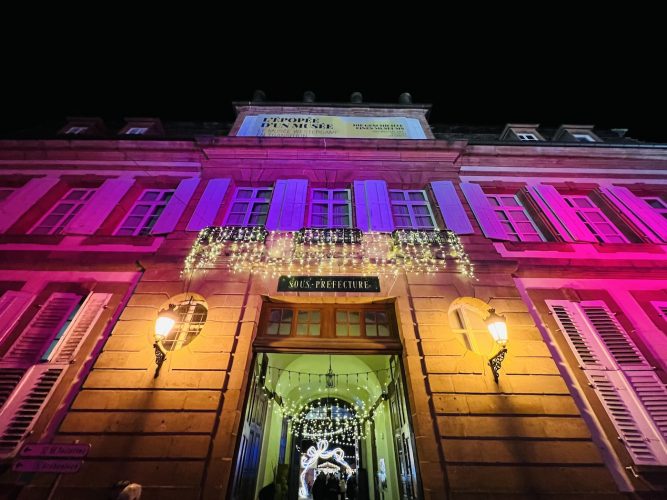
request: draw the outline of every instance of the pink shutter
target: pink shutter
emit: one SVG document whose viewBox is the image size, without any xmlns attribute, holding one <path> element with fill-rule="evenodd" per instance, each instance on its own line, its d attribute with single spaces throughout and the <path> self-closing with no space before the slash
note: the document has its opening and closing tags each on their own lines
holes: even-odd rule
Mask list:
<svg viewBox="0 0 667 500">
<path fill-rule="evenodd" d="M 6 291 L 0 298 L 0 347 L 7 336 L 11 331 L 30 304 L 34 300 L 34 295 L 29 293 L 17 291 Z"/>
<path fill-rule="evenodd" d="M 266 229 L 271 230 L 297 231 L 304 227 L 305 210 L 308 182 L 304 179 L 277 180 L 276 182 L 267 218 Z"/>
<path fill-rule="evenodd" d="M 222 204 L 223 199 L 228 189 L 231 179 L 225 178 L 223 179 L 213 179 L 209 180 L 200 200 L 197 205 L 193 214 L 188 223 L 186 231 L 198 231 L 213 224 L 215 218 Z"/>
<path fill-rule="evenodd" d="M 357 227 L 363 231 L 390 232 L 394 230 L 394 226 L 389 195 L 386 182 L 382 180 L 368 180 L 364 181 L 355 181 L 354 185 L 357 220 Z"/>
<path fill-rule="evenodd" d="M 71 293 L 52 293 L 47 300 L 40 308 L 15 342 L 2 359 L 2 364 L 9 364 L 15 366 L 27 366 L 38 361 L 46 348 L 58 333 L 81 300 L 81 296 Z"/>
<path fill-rule="evenodd" d="M 0 411 L 0 457 L 4 458 L 15 454 L 25 438 L 30 432 L 66 369 L 62 366 L 57 367 L 46 364 L 33 366 L 29 369 Z"/>
<path fill-rule="evenodd" d="M 0 368 L 0 415 L 3 407 L 16 387 L 20 382 L 25 372 L 25 368 L 15 368 L 10 367 L 6 368 Z"/>
<path fill-rule="evenodd" d="M 22 187 L 14 192 L 0 204 L 0 234 L 8 229 L 30 208 L 54 186 L 59 182 L 59 177 L 46 176 L 48 177 L 35 178 L 30 180 Z"/>
<path fill-rule="evenodd" d="M 547 300 L 546 301 L 586 376 L 599 398 L 625 446 L 636 464 L 667 465 L 667 390 L 645 358 L 603 301 L 587 301 L 579 303 Z"/>
<path fill-rule="evenodd" d="M 459 234 L 472 234 L 474 231 L 463 206 L 456 192 L 454 185 L 451 181 L 435 181 L 430 184 L 447 228 Z"/>
<path fill-rule="evenodd" d="M 265 227 L 269 231 L 277 230 L 280 228 L 280 224 L 282 213 L 282 209 L 287 191 L 288 180 L 277 180 L 274 185 Z"/>
<path fill-rule="evenodd" d="M 51 355 L 50 360 L 54 363 L 67 364 L 74 360 L 82 342 L 93 328 L 113 294 L 105 293 L 91 293 L 84 303 L 83 303 L 72 322 Z"/>
<path fill-rule="evenodd" d="M 546 216 L 552 223 L 561 235 L 567 241 L 596 242 L 598 241 L 573 210 L 553 186 L 549 185 L 538 184 L 533 186 L 529 186 L 529 191 Z"/>
<path fill-rule="evenodd" d="M 111 212 L 113 208 L 117 206 L 121 199 L 135 182 L 133 178 L 126 178 L 107 179 L 96 191 L 80 212 L 74 216 L 64 229 L 64 234 L 73 234 L 90 235 L 94 234 Z"/>
<path fill-rule="evenodd" d="M 370 220 L 366 198 L 365 181 L 354 181 L 354 198 L 356 217 L 356 227 L 364 232 L 369 231 L 370 224 Z"/>
<path fill-rule="evenodd" d="M 195 190 L 199 182 L 199 178 L 189 178 L 180 182 L 172 197 L 168 203 L 160 217 L 152 229 L 150 234 L 165 234 L 173 231 L 187 205 Z"/>
<path fill-rule="evenodd" d="M 643 231 L 650 240 L 655 243 L 660 243 L 667 242 L 667 220 L 660 214 L 654 210 L 642 199 L 636 196 L 628 189 L 624 187 L 614 186 L 600 188 L 602 192 L 613 202 L 615 206 Z"/>
<path fill-rule="evenodd" d="M 476 183 L 461 183 L 461 188 L 472 209 L 479 224 L 484 234 L 487 238 L 506 241 L 510 240 L 508 235 L 490 204 L 481 187 Z"/>
</svg>

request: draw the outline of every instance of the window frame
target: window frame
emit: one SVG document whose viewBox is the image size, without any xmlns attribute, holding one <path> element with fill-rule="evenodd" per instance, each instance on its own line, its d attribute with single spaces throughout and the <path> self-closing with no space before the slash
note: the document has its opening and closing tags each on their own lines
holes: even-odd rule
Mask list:
<svg viewBox="0 0 667 500">
<path fill-rule="evenodd" d="M 326 188 L 312 188 L 310 193 L 311 197 L 310 199 L 308 225 L 312 228 L 350 228 L 354 227 L 353 222 L 352 197 L 352 193 L 351 189 L 344 188 L 338 189 L 334 188 L 330 189 Z M 326 205 L 327 209 L 326 215 L 327 221 L 327 225 L 316 225 L 313 221 L 313 216 L 322 214 L 315 214 L 314 209 L 315 205 Z M 335 224 L 335 219 L 334 208 L 337 206 L 347 206 L 348 225 Z M 347 196 L 346 200 L 339 200 L 335 199 L 335 192 L 346 192 Z M 327 199 L 315 199 L 315 192 L 327 192 Z"/>
<path fill-rule="evenodd" d="M 510 241 L 534 243 L 547 241 L 546 237 L 540 229 L 532 216 L 517 194 L 493 193 L 484 193 L 497 218 L 502 225 L 510 239 Z M 524 239 L 524 232 L 518 232 L 517 222 L 527 222 L 525 221 L 514 221 L 510 215 L 513 212 L 521 212 L 526 216 L 527 220 L 532 226 L 540 241 Z M 501 204 L 501 198 L 511 197 L 516 201 L 517 205 L 513 206 Z M 506 220 L 499 218 L 499 212 L 505 214 Z M 492 198 L 499 204 L 497 205 L 491 203 Z M 510 226 L 513 231 L 508 230 L 507 223 Z M 516 239 L 512 238 L 516 235 Z"/>
<path fill-rule="evenodd" d="M 597 142 L 596 140 L 591 134 L 583 132 L 572 132 L 571 134 L 575 141 L 581 143 L 593 143 Z"/>
<path fill-rule="evenodd" d="M 434 230 L 439 230 L 437 222 L 432 209 L 429 197 L 426 190 L 416 189 L 409 189 L 405 190 L 399 189 L 388 189 L 390 208 L 394 225 L 396 229 L 411 229 Z M 413 206 L 424 206 L 428 209 L 428 215 L 431 221 L 431 226 L 421 226 L 416 224 L 416 217 L 426 217 L 427 214 L 414 214 Z M 406 217 L 410 217 L 410 225 L 408 226 L 397 223 L 397 217 Z M 407 214 L 396 214 L 394 211 L 394 206 L 405 206 L 407 209 Z M 423 195 L 424 201 L 416 200 L 411 200 L 408 196 L 412 193 L 419 193 Z M 391 193 L 402 193 L 404 196 L 403 200 L 394 200 Z"/>
<path fill-rule="evenodd" d="M 645 202 L 655 211 L 667 219 L 667 201 L 663 200 L 660 196 L 642 196 L 641 199 Z M 662 204 L 662 208 L 658 208 L 653 206 L 649 203 L 651 201 L 657 201 Z"/>
<path fill-rule="evenodd" d="M 83 135 L 87 133 L 91 127 L 87 126 L 71 126 L 65 131 L 65 135 Z"/>
<path fill-rule="evenodd" d="M 599 242 L 604 243 L 616 244 L 623 243 L 631 243 L 623 233 L 609 218 L 599 206 L 594 201 L 590 196 L 583 194 L 563 194 L 562 197 L 570 208 Z M 606 223 L 615 230 L 616 236 L 620 237 L 622 241 L 607 241 L 610 235 L 606 235 L 599 232 L 596 224 Z M 589 207 L 580 207 L 573 201 L 579 198 L 584 198 L 593 206 Z M 599 214 L 603 219 L 603 221 L 593 221 L 586 215 L 593 212 Z"/>
<path fill-rule="evenodd" d="M 99 188 L 95 187 L 71 187 L 59 200 L 55 202 L 51 208 L 37 221 L 27 233 L 33 235 L 59 235 L 71 220 L 86 207 L 88 203 L 95 194 Z M 48 232 L 42 232 L 36 233 L 35 231 L 42 226 L 42 223 L 48 218 L 53 215 L 53 213 L 59 206 L 71 202 L 73 205 L 66 213 L 62 214 L 60 219 L 56 224 L 52 225 Z M 74 200 L 68 200 L 67 197 L 75 191 L 85 191 L 84 199 Z"/>
<path fill-rule="evenodd" d="M 251 227 L 264 226 L 268 217 L 274 190 L 272 186 L 267 187 L 237 187 L 232 198 L 225 216 L 225 220 L 224 225 Z M 229 219 L 234 215 L 238 215 L 242 212 L 233 212 L 234 205 L 238 203 L 247 203 L 247 207 L 243 214 L 243 221 L 239 223 L 231 223 Z M 255 215 L 264 215 L 264 222 L 260 223 L 250 223 L 250 219 Z M 267 204 L 267 212 L 254 212 L 255 205 L 262 205 Z M 252 196 L 248 198 L 238 198 L 238 194 L 242 191 L 252 191 Z M 270 193 L 268 198 L 262 198 L 256 195 L 261 191 L 267 191 Z"/>
<path fill-rule="evenodd" d="M 164 212 L 164 210 L 175 194 L 175 189 L 144 188 L 130 209 L 127 214 L 118 225 L 114 231 L 114 236 L 128 236 L 149 235 L 151 230 Z M 124 224 L 132 217 L 138 217 L 132 214 L 135 208 L 141 204 L 150 205 L 152 209 L 143 214 L 141 222 L 132 230 L 131 234 L 120 234 L 121 230 L 125 229 Z M 172 193 L 168 200 L 149 201 L 142 200 L 143 196 L 150 191 L 159 192 L 161 199 L 167 191 Z M 155 211 L 161 206 L 163 209 L 156 214 Z M 148 224 L 146 223 L 152 219 L 152 223 Z"/>
<path fill-rule="evenodd" d="M 531 142 L 538 141 L 540 140 L 535 133 L 531 132 L 515 132 L 515 134 L 520 141 L 525 142 Z"/>
<path fill-rule="evenodd" d="M 129 127 L 124 133 L 124 135 L 144 135 L 148 132 L 149 128 L 150 127 Z"/>
</svg>

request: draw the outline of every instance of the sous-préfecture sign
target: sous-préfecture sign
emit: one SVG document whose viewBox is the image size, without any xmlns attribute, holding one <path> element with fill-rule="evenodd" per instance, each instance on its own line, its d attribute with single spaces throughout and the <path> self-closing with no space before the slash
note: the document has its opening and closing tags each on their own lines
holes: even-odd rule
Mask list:
<svg viewBox="0 0 667 500">
<path fill-rule="evenodd" d="M 288 292 L 293 291 L 328 292 L 380 292 L 379 277 L 344 276 L 286 276 L 284 275 L 279 277 L 278 286 L 278 291 Z"/>
</svg>

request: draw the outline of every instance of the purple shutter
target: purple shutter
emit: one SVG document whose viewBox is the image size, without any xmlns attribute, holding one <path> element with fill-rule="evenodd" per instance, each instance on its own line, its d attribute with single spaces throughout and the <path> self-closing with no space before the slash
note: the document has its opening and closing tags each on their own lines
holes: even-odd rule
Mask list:
<svg viewBox="0 0 667 500">
<path fill-rule="evenodd" d="M 282 213 L 282 209 L 287 189 L 288 180 L 277 180 L 274 185 L 270 202 L 269 210 L 267 215 L 267 219 L 265 224 L 265 228 L 270 231 L 279 229 L 280 221 Z"/>
<path fill-rule="evenodd" d="M 511 240 L 498 218 L 482 189 L 477 183 L 461 183 L 461 188 L 472 209 L 479 224 L 484 234 L 487 238 L 499 240 Z"/>
<path fill-rule="evenodd" d="M 186 228 L 187 231 L 198 231 L 213 224 L 215 218 L 222 204 L 223 199 L 228 189 L 231 179 L 225 178 L 223 179 L 213 179 L 209 180 L 200 200 Z"/>
<path fill-rule="evenodd" d="M 364 181 L 355 181 L 354 185 L 355 193 L 355 201 L 357 217 L 357 227 L 363 231 L 390 232 L 394 230 L 394 226 L 389 195 L 386 182 L 381 180 L 368 180 Z"/>
<path fill-rule="evenodd" d="M 447 228 L 459 234 L 472 234 L 474 231 L 463 206 L 456 192 L 456 189 L 451 181 L 435 181 L 430 184 Z"/>
<path fill-rule="evenodd" d="M 667 220 L 660 214 L 654 210 L 642 199 L 636 196 L 627 188 L 618 186 L 602 187 L 603 192 L 614 204 L 621 211 L 634 223 L 641 229 L 652 242 L 657 243 L 667 242 Z"/>
<path fill-rule="evenodd" d="M 23 366 L 35 363 L 39 360 L 44 351 L 59 332 L 69 317 L 81 300 L 81 296 L 70 293 L 61 293 L 57 292 L 51 294 L 47 300 L 40 308 L 18 338 L 4 356 L 2 361 L 10 363 L 14 366 Z"/>
<path fill-rule="evenodd" d="M 308 181 L 304 179 L 289 179 L 276 181 L 265 226 L 267 230 L 274 230 L 297 231 L 304 226 L 304 220 Z"/>
<path fill-rule="evenodd" d="M 0 346 L 8 333 L 9 334 L 34 298 L 33 294 L 17 291 L 6 291 L 0 298 Z"/>
<path fill-rule="evenodd" d="M 354 197 L 356 216 L 356 227 L 364 232 L 368 231 L 370 226 L 368 210 L 366 201 L 365 186 L 365 181 L 354 181 Z"/>
<path fill-rule="evenodd" d="M 37 178 L 32 179 L 19 189 L 15 191 L 6 199 L 0 205 L 0 234 L 8 229 L 30 208 L 54 186 L 59 182 L 59 178 L 50 176 Z"/>
<path fill-rule="evenodd" d="M 189 178 L 180 182 L 172 197 L 168 203 L 160 217 L 152 229 L 150 234 L 164 234 L 173 231 L 195 190 L 199 182 L 199 178 Z"/>
<path fill-rule="evenodd" d="M 597 242 L 596 238 L 588 229 L 584 223 L 578 216 L 575 210 L 572 209 L 554 187 L 550 185 L 537 184 L 529 187 L 529 191 L 542 210 L 566 241 Z"/>
<path fill-rule="evenodd" d="M 108 216 L 112 210 L 120 201 L 134 183 L 136 181 L 132 178 L 123 177 L 125 178 L 108 179 L 98 188 L 79 213 L 74 216 L 64 229 L 64 234 L 75 234 L 90 235 L 94 234 Z"/>
</svg>

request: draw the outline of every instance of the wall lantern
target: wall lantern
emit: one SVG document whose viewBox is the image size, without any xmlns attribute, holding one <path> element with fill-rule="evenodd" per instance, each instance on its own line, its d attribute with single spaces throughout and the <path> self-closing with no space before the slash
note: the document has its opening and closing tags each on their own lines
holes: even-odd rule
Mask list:
<svg viewBox="0 0 667 500">
<path fill-rule="evenodd" d="M 489 308 L 489 315 L 486 320 L 486 324 L 489 332 L 496 344 L 500 346 L 500 351 L 491 358 L 490 357 L 489 364 L 493 373 L 495 382 L 498 383 L 499 377 L 499 371 L 507 352 L 506 344 L 508 339 L 506 322 L 505 317 L 497 314 L 493 308 Z"/>
<path fill-rule="evenodd" d="M 169 304 L 168 308 L 159 311 L 155 327 L 155 341 L 153 345 L 155 352 L 155 360 L 157 367 L 154 376 L 155 379 L 159 374 L 161 368 L 166 358 L 166 351 L 162 345 L 162 341 L 171 331 L 180 318 L 175 309 L 177 307 L 173 304 Z"/>
</svg>

